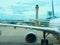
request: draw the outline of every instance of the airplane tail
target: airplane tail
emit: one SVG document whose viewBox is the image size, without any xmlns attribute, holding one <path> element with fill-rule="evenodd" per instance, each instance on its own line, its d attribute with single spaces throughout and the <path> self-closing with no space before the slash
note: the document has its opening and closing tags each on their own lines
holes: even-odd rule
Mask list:
<svg viewBox="0 0 60 45">
<path fill-rule="evenodd" d="M 54 13 L 54 4 L 53 0 L 52 1 L 52 18 L 57 18 Z"/>
</svg>

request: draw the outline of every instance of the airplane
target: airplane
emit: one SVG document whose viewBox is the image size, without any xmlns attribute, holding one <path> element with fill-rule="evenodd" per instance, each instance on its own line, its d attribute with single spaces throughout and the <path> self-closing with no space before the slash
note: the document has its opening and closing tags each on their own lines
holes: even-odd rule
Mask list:
<svg viewBox="0 0 60 45">
<path fill-rule="evenodd" d="M 16 43 L 17 42 L 17 43 L 26 43 L 31 45 L 37 42 L 36 40 L 37 40 L 37 35 L 32 30 L 36 30 L 36 31 L 43 31 L 43 37 L 45 41 L 46 38 L 49 34 L 52 34 L 60 39 L 60 18 L 52 19 L 52 20 L 50 20 L 49 27 L 29 26 L 29 25 L 18 25 L 18 24 L 4 24 L 4 23 L 0 23 L 0 31 L 1 33 L 0 33 L 1 35 L 0 35 L 0 43 L 2 42 L 2 43 L 4 42 L 4 43 Z M 26 29 L 26 30 L 23 31 L 22 29 L 19 28 L 23 28 Z M 30 29 L 30 31 L 27 32 L 26 33 L 27 29 Z M 23 32 L 24 32 L 24 36 L 22 36 Z M 5 28 L 3 28 L 4 26 Z M 4 29 L 6 29 L 5 31 Z M 14 31 L 16 31 L 15 33 Z M 22 32 L 22 34 L 20 34 Z M 48 34 L 46 35 L 46 33 Z M 9 28 L 9 27 L 11 27 Z M 19 33 L 17 34 L 17 33 Z M 20 35 L 18 36 L 18 35 Z M 13 30 L 12 29 L 13 29 Z M 17 30 L 16 30 L 17 29 Z M 18 32 L 17 32 L 18 31 Z M 25 31 L 25 32 L 24 31 Z M 40 34 L 40 33 L 39 33 Z M 15 37 L 14 36 L 15 36 Z M 20 37 L 19 37 L 20 36 Z M 23 39 L 22 39 L 23 38 Z M 22 41 L 23 40 L 23 41 Z"/>
<path fill-rule="evenodd" d="M 55 37 L 60 41 L 60 18 L 54 18 L 54 19 L 50 20 L 50 22 L 49 22 L 49 27 L 29 26 L 28 25 L 18 25 L 18 24 L 4 24 L 4 23 L 0 23 L 0 43 L 2 45 L 4 44 L 4 45 L 10 45 L 11 44 L 11 45 L 17 45 L 16 43 L 18 43 L 18 45 L 22 44 L 22 45 L 34 45 L 35 43 L 38 43 L 38 42 L 40 43 L 39 41 L 40 41 L 39 35 L 35 34 L 38 33 L 37 31 L 43 31 L 43 40 L 41 41 L 41 44 L 43 41 L 45 43 L 49 42 L 47 41 L 47 37 L 49 34 L 51 34 Z M 53 13 L 53 17 L 54 17 L 54 8 L 53 8 L 53 2 L 52 2 L 52 13 Z M 39 33 L 40 35 L 41 33 Z M 29 29 L 31 29 L 29 30 Z M 48 33 L 46 34 L 46 33 Z M 42 44 L 42 45 L 44 45 Z M 24 29 L 23 29 L 24 28 Z M 38 41 L 39 40 L 39 41 Z M 47 41 L 47 42 L 46 42 Z M 60 43 L 60 42 L 59 42 Z M 46 44 L 47 45 L 47 44 Z"/>
</svg>

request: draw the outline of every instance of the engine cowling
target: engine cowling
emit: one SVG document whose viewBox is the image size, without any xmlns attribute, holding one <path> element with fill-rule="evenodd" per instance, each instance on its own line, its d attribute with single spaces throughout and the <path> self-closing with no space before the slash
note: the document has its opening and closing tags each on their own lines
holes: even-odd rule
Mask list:
<svg viewBox="0 0 60 45">
<path fill-rule="evenodd" d="M 25 36 L 27 37 L 25 38 L 27 43 L 32 43 L 36 42 L 37 37 L 36 36 L 34 33 L 29 33 Z"/>
</svg>

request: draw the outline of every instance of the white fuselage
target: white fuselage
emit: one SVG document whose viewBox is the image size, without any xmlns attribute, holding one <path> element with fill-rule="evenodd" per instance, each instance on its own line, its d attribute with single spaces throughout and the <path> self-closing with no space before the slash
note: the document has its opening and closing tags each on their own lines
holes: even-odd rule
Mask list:
<svg viewBox="0 0 60 45">
<path fill-rule="evenodd" d="M 60 29 L 60 18 L 56 18 L 51 20 L 50 19 L 49 26 L 50 27 L 54 27 Z"/>
</svg>

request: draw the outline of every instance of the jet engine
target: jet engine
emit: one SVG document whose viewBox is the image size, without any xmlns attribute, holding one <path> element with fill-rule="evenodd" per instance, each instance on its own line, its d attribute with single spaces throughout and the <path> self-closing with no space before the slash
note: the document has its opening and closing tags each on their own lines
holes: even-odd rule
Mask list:
<svg viewBox="0 0 60 45">
<path fill-rule="evenodd" d="M 27 34 L 25 40 L 26 38 L 26 42 L 29 43 L 35 43 L 37 38 L 36 36 L 37 35 L 32 32 L 31 32 Z"/>
</svg>

